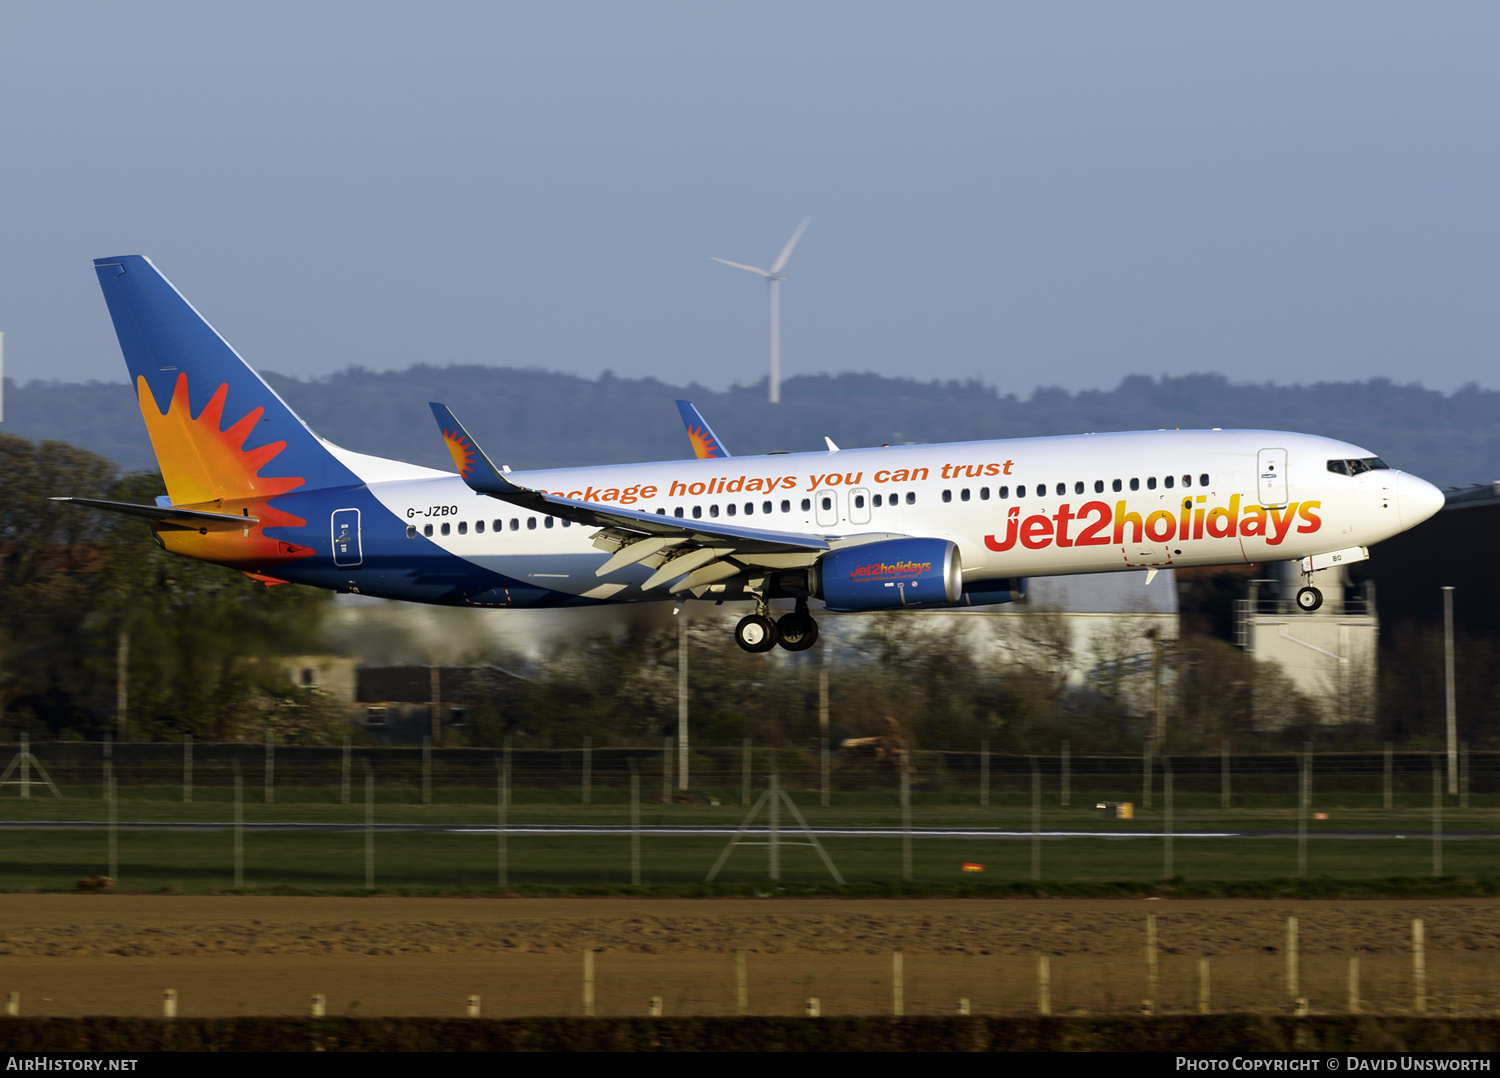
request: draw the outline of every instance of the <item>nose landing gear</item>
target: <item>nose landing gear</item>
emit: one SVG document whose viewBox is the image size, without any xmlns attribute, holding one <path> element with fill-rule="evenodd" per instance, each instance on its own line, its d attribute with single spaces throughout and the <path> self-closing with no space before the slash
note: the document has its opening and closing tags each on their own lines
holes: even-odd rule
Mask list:
<svg viewBox="0 0 1500 1078">
<path fill-rule="evenodd" d="M 1298 590 L 1295 597 L 1296 603 L 1299 609 L 1304 612 L 1313 612 L 1321 607 L 1323 600 L 1323 594 L 1318 588 L 1311 586 L 1305 586 Z"/>
</svg>

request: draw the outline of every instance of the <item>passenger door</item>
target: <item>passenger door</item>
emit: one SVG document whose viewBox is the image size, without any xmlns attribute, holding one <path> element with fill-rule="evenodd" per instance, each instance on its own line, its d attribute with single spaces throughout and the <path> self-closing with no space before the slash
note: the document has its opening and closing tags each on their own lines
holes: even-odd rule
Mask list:
<svg viewBox="0 0 1500 1078">
<path fill-rule="evenodd" d="M 862 488 L 854 488 L 849 491 L 849 500 L 848 513 L 850 523 L 862 525 L 870 523 L 871 515 L 869 490 Z"/>
<path fill-rule="evenodd" d="M 836 491 L 832 489 L 824 489 L 817 492 L 814 496 L 815 520 L 820 527 L 832 527 L 837 525 L 839 520 L 838 501 L 838 496 Z"/>
</svg>

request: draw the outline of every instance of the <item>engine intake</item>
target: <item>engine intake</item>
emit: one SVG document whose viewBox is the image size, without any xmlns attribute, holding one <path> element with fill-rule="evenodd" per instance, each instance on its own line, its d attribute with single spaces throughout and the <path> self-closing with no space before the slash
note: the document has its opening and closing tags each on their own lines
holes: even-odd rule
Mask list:
<svg viewBox="0 0 1500 1078">
<path fill-rule="evenodd" d="M 888 540 L 836 550 L 822 557 L 817 564 L 815 593 L 831 610 L 851 612 L 951 605 L 959 600 L 963 592 L 960 557 L 956 545 L 949 540 L 913 538 Z"/>
</svg>

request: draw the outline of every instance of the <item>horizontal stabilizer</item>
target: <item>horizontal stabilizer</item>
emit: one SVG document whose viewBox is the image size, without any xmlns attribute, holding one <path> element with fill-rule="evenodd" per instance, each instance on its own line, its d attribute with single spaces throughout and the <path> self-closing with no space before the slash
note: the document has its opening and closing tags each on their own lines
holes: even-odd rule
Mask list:
<svg viewBox="0 0 1500 1078">
<path fill-rule="evenodd" d="M 103 500 L 71 497 L 54 497 L 49 499 L 120 514 L 135 516 L 155 522 L 197 530 L 218 531 L 240 530 L 259 523 L 259 517 L 220 513 L 169 506 L 153 506 Z"/>
</svg>

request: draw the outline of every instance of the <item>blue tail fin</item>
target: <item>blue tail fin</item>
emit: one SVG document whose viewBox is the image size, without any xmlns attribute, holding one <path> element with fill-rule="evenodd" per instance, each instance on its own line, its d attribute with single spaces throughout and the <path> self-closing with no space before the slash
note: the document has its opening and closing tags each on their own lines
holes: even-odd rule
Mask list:
<svg viewBox="0 0 1500 1078">
<path fill-rule="evenodd" d="M 268 497 L 298 488 L 358 484 L 357 478 L 143 255 L 95 259 L 95 267 L 170 497 L 175 505 L 200 504 L 218 499 Z"/>
</svg>

